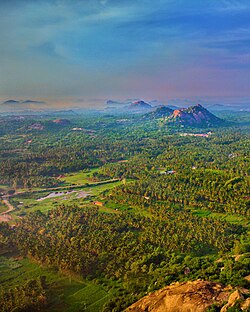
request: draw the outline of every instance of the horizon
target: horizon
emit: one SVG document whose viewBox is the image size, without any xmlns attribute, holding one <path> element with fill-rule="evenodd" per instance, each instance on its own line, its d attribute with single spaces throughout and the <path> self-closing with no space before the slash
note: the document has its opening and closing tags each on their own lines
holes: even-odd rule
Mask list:
<svg viewBox="0 0 250 312">
<path fill-rule="evenodd" d="M 199 104 L 215 113 L 222 110 L 229 111 L 241 111 L 250 112 L 250 97 L 212 97 L 207 96 L 201 97 L 195 97 L 168 97 L 160 99 L 143 99 L 139 98 L 127 99 L 116 98 L 96 99 L 52 99 L 54 100 L 43 98 L 0 98 L 0 114 L 17 113 L 23 114 L 28 113 L 51 112 L 68 111 L 72 110 L 77 112 L 82 110 L 105 111 L 116 112 L 120 108 L 125 112 L 129 104 L 138 101 L 142 101 L 152 106 L 152 110 L 160 105 L 172 107 L 176 107 L 176 109 L 192 107 Z M 4 103 L 9 101 L 14 101 L 11 103 Z M 108 102 L 113 100 L 114 104 Z M 17 103 L 13 102 L 17 101 Z"/>
<path fill-rule="evenodd" d="M 191 97 L 178 97 L 152 98 L 121 98 L 110 98 L 88 99 L 79 98 L 63 99 L 33 98 L 29 97 L 21 98 L 0 98 L 0 113 L 9 113 L 14 112 L 18 113 L 33 112 L 45 112 L 65 110 L 110 110 L 112 109 L 117 110 L 119 106 L 124 109 L 131 103 L 141 100 L 155 108 L 160 105 L 169 106 L 174 106 L 177 108 L 185 108 L 199 104 L 208 109 L 219 110 L 249 111 L 250 107 L 250 97 L 239 97 L 227 96 L 229 97 L 221 96 L 216 97 L 214 96 L 195 96 Z M 112 104 L 108 101 L 113 101 L 115 106 L 112 107 Z M 13 103 L 5 103 L 5 102 L 13 101 Z"/>
<path fill-rule="evenodd" d="M 149 0 L 137 1 L 88 0 L 83 3 L 79 1 L 71 2 L 67 0 L 37 1 L 13 1 L 0 1 L 0 35 L 2 46 L 0 51 L 1 61 L 0 96 L 2 101 L 10 99 L 41 99 L 49 103 L 61 102 L 61 107 L 99 107 L 101 101 L 112 99 L 140 98 L 146 100 L 166 100 L 170 98 L 220 98 L 237 97 L 242 98 L 250 96 L 249 87 L 250 70 L 249 61 L 250 23 L 249 19 L 250 5 L 247 1 L 204 1 L 200 4 L 195 1 L 170 1 L 157 0 L 153 5 Z M 54 106 L 60 108 L 60 103 Z"/>
</svg>

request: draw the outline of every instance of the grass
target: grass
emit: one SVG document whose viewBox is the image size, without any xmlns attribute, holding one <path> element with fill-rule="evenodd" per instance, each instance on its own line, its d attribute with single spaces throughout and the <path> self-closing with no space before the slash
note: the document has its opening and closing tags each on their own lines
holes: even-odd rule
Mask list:
<svg viewBox="0 0 250 312">
<path fill-rule="evenodd" d="M 93 169 L 89 169 L 88 171 L 84 170 L 78 172 L 66 174 L 64 177 L 60 178 L 61 181 L 65 183 L 62 184 L 66 186 L 71 185 L 81 185 L 81 184 L 93 182 L 93 173 L 97 172 L 99 168 L 95 168 Z"/>
<path fill-rule="evenodd" d="M 46 311 L 52 312 L 59 311 L 76 312 L 84 310 L 84 311 L 93 312 L 101 311 L 102 305 L 112 297 L 112 291 L 107 291 L 101 286 L 89 281 L 80 278 L 67 276 L 60 273 L 54 269 L 45 268 L 26 258 L 19 260 L 15 258 L 9 258 L 1 256 L 0 259 L 0 289 L 7 289 L 25 284 L 29 280 L 39 278 L 39 276 L 46 276 L 46 282 L 48 286 L 47 292 L 49 299 L 49 306 Z"/>
<path fill-rule="evenodd" d="M 120 181 L 115 181 L 117 182 L 112 182 L 110 183 L 97 185 L 89 188 L 90 191 L 92 191 L 92 194 L 95 196 L 99 196 L 102 192 L 111 190 L 112 189 L 122 184 L 122 182 Z M 86 190 L 88 189 L 87 187 Z"/>
<path fill-rule="evenodd" d="M 111 294 L 108 293 L 103 289 L 93 284 L 89 284 L 67 297 L 65 301 L 71 308 L 67 309 L 67 311 L 78 311 L 82 309 L 85 309 L 85 311 L 100 311 L 101 308 L 106 301 L 110 298 L 111 298 Z"/>
<path fill-rule="evenodd" d="M 128 211 L 133 209 L 129 206 L 122 203 L 120 205 L 120 203 L 118 204 L 114 202 L 109 200 L 105 205 L 106 208 L 114 210 L 118 209 L 120 211 Z"/>
<path fill-rule="evenodd" d="M 79 206 L 85 205 L 94 200 L 101 200 L 101 195 L 104 191 L 108 191 L 117 186 L 121 184 L 120 180 L 115 182 L 112 182 L 90 186 L 82 187 L 81 189 L 77 189 L 75 193 L 72 193 L 68 195 L 63 195 L 59 197 L 49 198 L 42 201 L 37 201 L 38 198 L 44 197 L 51 193 L 51 191 L 33 193 L 29 193 L 16 195 L 10 198 L 10 201 L 13 206 L 17 209 L 11 213 L 12 217 L 15 219 L 19 216 L 25 215 L 25 214 L 39 210 L 43 212 L 46 212 L 62 204 L 68 205 L 69 204 L 76 204 Z M 77 198 L 80 191 L 83 191 L 90 194 L 91 197 L 85 198 Z M 111 213 L 116 211 L 109 207 L 100 207 L 100 211 Z"/>
<path fill-rule="evenodd" d="M 250 223 L 248 219 L 243 217 L 244 216 L 233 215 L 225 213 L 222 213 L 212 212 L 208 210 L 202 209 L 192 209 L 192 213 L 197 216 L 200 217 L 207 217 L 212 218 L 219 219 L 222 221 L 226 221 L 232 224 L 234 224 L 241 225 L 246 227 L 250 227 Z"/>
<path fill-rule="evenodd" d="M 109 200 L 105 203 L 105 207 L 108 209 L 112 209 L 114 213 L 115 212 L 118 213 L 125 212 L 129 212 L 133 211 L 134 214 L 137 215 L 143 216 L 149 218 L 153 217 L 152 216 L 151 212 L 148 209 L 137 206 L 129 205 L 122 203 L 117 203 L 111 200 Z M 101 209 L 100 210 L 101 212 Z"/>
<path fill-rule="evenodd" d="M 206 168 L 205 171 L 208 172 L 215 173 L 213 174 L 225 175 L 225 171 L 221 169 L 214 169 Z"/>
<path fill-rule="evenodd" d="M 0 213 L 5 211 L 9 209 L 8 208 L 0 199 Z"/>
</svg>

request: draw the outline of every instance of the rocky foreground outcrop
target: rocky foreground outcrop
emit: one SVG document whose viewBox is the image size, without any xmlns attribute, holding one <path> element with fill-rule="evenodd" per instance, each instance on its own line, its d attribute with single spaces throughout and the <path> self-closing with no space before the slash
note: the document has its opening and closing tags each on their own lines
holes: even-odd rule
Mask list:
<svg viewBox="0 0 250 312">
<path fill-rule="evenodd" d="M 221 312 L 225 312 L 234 305 L 240 303 L 240 309 L 244 311 L 249 311 L 250 305 L 250 299 L 244 299 L 244 296 L 248 291 L 244 289 L 234 289 L 230 286 L 226 287 L 218 283 L 197 280 L 199 281 L 178 283 L 178 282 L 159 290 L 144 297 L 126 309 L 126 312 L 200 312 L 204 312 L 214 304 L 219 307 Z"/>
</svg>

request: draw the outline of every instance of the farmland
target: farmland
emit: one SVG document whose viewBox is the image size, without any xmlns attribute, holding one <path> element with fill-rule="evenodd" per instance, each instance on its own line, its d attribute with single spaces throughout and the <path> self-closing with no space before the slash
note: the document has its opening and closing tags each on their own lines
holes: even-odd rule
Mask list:
<svg viewBox="0 0 250 312">
<path fill-rule="evenodd" d="M 94 114 L 87 116 L 69 116 L 70 125 L 54 124 L 50 116 L 43 117 L 27 116 L 20 120 L 13 117 L 2 117 L 0 153 L 0 191 L 3 200 L 0 205 L 0 213 L 7 210 L 6 200 L 15 210 L 8 212 L 0 228 L 2 298 L 15 298 L 11 303 L 14 307 L 20 304 L 17 293 L 23 293 L 23 304 L 30 305 L 30 288 L 34 288 L 34 303 L 47 311 L 120 311 L 147 293 L 168 285 L 173 282 L 200 278 L 238 286 L 248 287 L 246 279 L 250 248 L 249 235 L 249 132 L 247 124 L 204 129 L 202 133 L 212 132 L 208 137 L 179 134 L 186 133 L 197 133 L 197 129 L 190 127 L 184 129 L 177 125 L 164 125 L 161 120 L 142 119 L 140 115 L 129 116 L 129 124 L 120 122 L 121 116 Z M 230 260 L 235 253 L 243 255 L 241 262 L 235 263 Z M 80 131 L 71 131 L 75 127 L 92 130 Z M 184 274 L 186 266 L 190 271 L 189 275 Z"/>
<path fill-rule="evenodd" d="M 52 268 L 50 269 L 36 263 L 28 259 L 19 259 L 15 257 L 5 257 L 1 256 L 0 261 L 1 274 L 0 281 L 0 291 L 9 289 L 27 283 L 27 281 L 36 279 L 42 276 L 44 276 L 48 285 L 50 307 L 46 311 L 53 311 L 61 309 L 70 312 L 76 312 L 80 309 L 90 312 L 95 312 L 108 300 L 112 297 L 114 292 L 105 290 L 103 287 L 86 280 L 80 278 L 71 274 L 63 274 Z"/>
</svg>

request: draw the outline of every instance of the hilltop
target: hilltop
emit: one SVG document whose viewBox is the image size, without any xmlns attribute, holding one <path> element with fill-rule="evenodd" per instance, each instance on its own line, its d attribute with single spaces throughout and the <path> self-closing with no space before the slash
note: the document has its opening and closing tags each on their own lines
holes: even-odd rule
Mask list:
<svg viewBox="0 0 250 312">
<path fill-rule="evenodd" d="M 130 104 L 127 108 L 130 110 L 147 110 L 152 109 L 152 106 L 151 105 L 147 103 L 142 100 L 138 100 L 140 101 L 136 101 Z"/>
<path fill-rule="evenodd" d="M 169 121 L 180 123 L 184 125 L 191 126 L 210 126 L 219 125 L 225 122 L 221 119 L 217 117 L 206 109 L 202 106 L 202 105 L 198 104 L 197 105 L 186 108 L 174 110 L 173 114 L 169 117 Z"/>
<path fill-rule="evenodd" d="M 174 110 L 168 107 L 164 106 L 160 107 L 157 108 L 152 112 L 146 114 L 145 117 L 151 119 L 156 119 L 161 118 L 168 117 L 172 115 Z"/>
<path fill-rule="evenodd" d="M 165 106 L 159 107 L 153 111 L 144 115 L 144 118 L 153 119 L 165 118 L 166 121 L 170 123 L 180 124 L 186 126 L 192 126 L 196 127 L 221 125 L 225 123 L 225 121 L 217 117 L 201 105 L 197 103 L 197 105 L 186 108 L 175 109 L 175 110 Z"/>
</svg>

